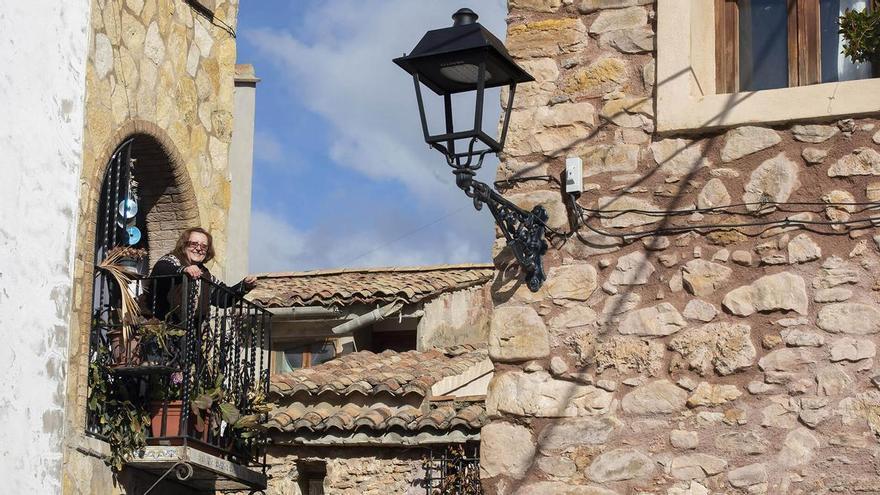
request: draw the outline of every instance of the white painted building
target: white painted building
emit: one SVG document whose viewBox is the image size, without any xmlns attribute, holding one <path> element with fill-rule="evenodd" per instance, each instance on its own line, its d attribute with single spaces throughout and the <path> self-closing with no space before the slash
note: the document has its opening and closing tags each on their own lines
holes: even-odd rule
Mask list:
<svg viewBox="0 0 880 495">
<path fill-rule="evenodd" d="M 0 6 L 0 62 L 4 68 L 0 81 L 4 118 L 0 120 L 0 268 L 0 330 L 4 339 L 0 349 L 4 385 L 0 391 L 0 475 L 6 493 L 60 493 L 68 332 L 73 292 L 73 268 L 76 216 L 79 200 L 85 92 L 85 82 L 90 0 L 35 0 L 23 1 L 4 0 Z"/>
</svg>

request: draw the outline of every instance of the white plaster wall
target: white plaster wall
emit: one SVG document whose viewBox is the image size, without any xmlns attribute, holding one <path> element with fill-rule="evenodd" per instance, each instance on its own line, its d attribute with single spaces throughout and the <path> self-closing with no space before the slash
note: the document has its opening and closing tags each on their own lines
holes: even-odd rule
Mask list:
<svg viewBox="0 0 880 495">
<path fill-rule="evenodd" d="M 0 123 L 0 339 L 0 476 L 4 493 L 60 493 L 67 346 L 72 294 L 72 266 L 81 161 L 86 63 L 90 2 L 86 0 L 0 0 L 0 99 L 4 113 Z"/>
</svg>

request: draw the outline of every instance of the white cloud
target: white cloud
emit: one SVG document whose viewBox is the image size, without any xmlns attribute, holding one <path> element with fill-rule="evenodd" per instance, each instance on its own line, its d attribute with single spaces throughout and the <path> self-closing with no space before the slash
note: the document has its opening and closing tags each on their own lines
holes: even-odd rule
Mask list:
<svg viewBox="0 0 880 495">
<path fill-rule="evenodd" d="M 256 130 L 254 134 L 253 144 L 254 148 L 254 158 L 268 163 L 277 164 L 282 162 L 284 158 L 284 152 L 281 144 L 272 132 L 265 130 Z"/>
<path fill-rule="evenodd" d="M 308 230 L 299 230 L 291 226 L 284 218 L 262 210 L 252 211 L 249 261 L 251 273 L 303 270 L 344 267 L 407 266 L 470 262 L 485 262 L 491 247 L 491 239 L 477 232 L 467 232 L 474 241 L 465 242 L 446 228 L 458 215 L 476 213 L 465 210 L 449 212 L 439 220 L 412 225 L 417 219 L 408 218 L 409 212 L 381 211 L 364 211 L 360 213 L 365 219 L 344 230 L 337 229 L 332 219 Z M 366 219 L 376 219 L 372 223 Z"/>
<path fill-rule="evenodd" d="M 395 179 L 420 196 L 444 195 L 450 205 L 461 200 L 442 185 L 452 179 L 440 153 L 427 150 L 421 132 L 411 78 L 391 62 L 392 58 L 412 49 L 427 29 L 451 25 L 451 15 L 460 5 L 450 1 L 414 2 L 410 0 L 357 1 L 340 0 L 321 4 L 303 13 L 304 32 L 293 33 L 266 29 L 251 30 L 244 33 L 245 40 L 276 62 L 300 102 L 328 122 L 332 128 L 330 156 L 337 163 L 374 179 Z M 484 0 L 476 10 L 489 29 L 501 36 L 505 31 L 506 4 L 501 0 Z M 500 111 L 500 104 L 486 104 L 485 127 L 493 130 Z M 494 167 L 487 163 L 484 179 L 493 177 Z M 443 114 L 433 113 L 439 123 Z"/>
<path fill-rule="evenodd" d="M 302 3 L 301 31 L 294 32 L 266 29 L 243 30 L 242 38 L 273 63 L 299 104 L 321 118 L 330 130 L 328 160 L 374 181 L 392 181 L 408 191 L 416 204 L 378 205 L 378 200 L 358 191 L 346 191 L 345 205 L 355 205 L 355 211 L 319 219 L 315 227 L 303 231 L 292 227 L 291 221 L 265 211 L 253 211 L 251 245 L 251 271 L 275 271 L 350 266 L 379 266 L 488 261 L 494 232 L 490 213 L 474 211 L 469 200 L 456 186 L 443 157 L 424 143 L 411 78 L 390 60 L 412 49 L 427 30 L 451 25 L 451 14 L 461 6 L 449 0 L 418 2 L 410 0 L 335 0 L 331 2 Z M 470 3 L 481 17 L 479 21 L 498 36 L 505 33 L 506 2 L 502 0 L 478 0 Z M 496 100 L 487 99 L 484 130 L 493 131 L 501 109 Z M 259 133 L 268 162 L 282 153 L 272 135 Z M 497 161 L 492 157 L 477 177 L 491 183 Z M 428 228 L 421 227 L 454 211 L 454 215 Z M 289 141 L 284 143 L 284 152 L 297 152 Z M 428 109 L 438 110 L 439 98 Z M 442 114 L 434 113 L 435 122 L 442 121 Z"/>
</svg>

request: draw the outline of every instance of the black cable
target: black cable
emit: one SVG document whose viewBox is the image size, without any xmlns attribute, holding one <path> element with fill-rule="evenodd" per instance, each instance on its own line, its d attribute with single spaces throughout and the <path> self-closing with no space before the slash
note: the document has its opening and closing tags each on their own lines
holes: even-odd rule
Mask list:
<svg viewBox="0 0 880 495">
<path fill-rule="evenodd" d="M 691 231 L 705 234 L 713 232 L 733 230 L 747 237 L 758 237 L 775 228 L 787 228 L 800 229 L 824 235 L 848 235 L 850 229 L 842 231 L 830 231 L 817 229 L 812 226 L 844 226 L 864 224 L 865 228 L 876 226 L 876 222 L 880 223 L 880 219 L 859 219 L 840 221 L 791 220 L 787 218 L 773 221 L 707 224 L 668 227 L 623 234 L 611 232 L 591 226 L 586 218 L 595 217 L 612 219 L 628 213 L 659 217 L 669 217 L 691 215 L 695 213 L 706 214 L 720 213 L 729 215 L 754 217 L 760 215 L 769 208 L 774 208 L 774 212 L 794 214 L 799 213 L 821 214 L 827 207 L 841 207 L 845 209 L 856 206 L 864 207 L 847 213 L 858 214 L 872 210 L 880 210 L 880 202 L 780 202 L 774 201 L 746 202 L 714 207 L 671 210 L 654 210 L 630 209 L 614 210 L 586 208 L 576 202 L 579 195 L 565 194 L 578 214 L 573 218 L 578 228 L 568 232 L 563 232 L 548 226 L 545 222 L 541 222 L 546 231 L 545 236 L 552 242 L 557 239 L 562 239 L 562 247 L 573 235 L 586 244 L 594 244 L 583 236 L 580 231 L 582 226 L 604 237 L 617 238 L 629 243 L 650 236 L 683 234 Z M 498 189 L 519 183 L 536 180 L 552 182 L 562 186 L 560 180 L 554 176 L 546 175 L 536 175 L 495 181 L 494 186 Z M 822 206 L 819 210 L 797 209 L 789 209 L 785 206 Z M 754 233 L 744 232 L 737 229 L 749 227 L 766 227 Z M 747 211 L 748 206 L 760 206 L 757 211 Z M 746 208 L 746 211 L 734 211 L 733 208 Z"/>
<path fill-rule="evenodd" d="M 215 26 L 218 27 L 226 32 L 233 38 L 237 38 L 236 31 L 231 26 L 215 16 L 213 12 L 202 4 L 197 0 L 186 0 L 186 2 L 190 7 L 194 11 L 201 15 Z"/>
<path fill-rule="evenodd" d="M 780 206 L 805 205 L 830 207 L 869 206 L 849 213 L 859 213 L 874 209 L 880 209 L 880 202 L 848 202 L 844 203 L 834 202 L 781 202 L 769 201 L 767 202 L 752 202 L 705 208 L 694 208 L 674 210 L 652 210 L 630 209 L 617 210 L 605 209 L 593 209 L 578 205 L 582 210 L 598 214 L 606 218 L 613 218 L 628 213 L 635 213 L 652 216 L 677 216 L 690 215 L 694 213 L 713 213 L 718 212 L 743 216 L 754 216 L 767 208 L 777 208 L 779 212 L 790 213 L 821 213 L 822 209 L 818 210 L 791 210 L 780 208 Z M 753 206 L 751 205 L 763 206 L 760 210 L 743 212 L 729 211 L 728 208 Z M 614 215 L 606 215 L 614 212 Z"/>
<path fill-rule="evenodd" d="M 802 229 L 812 232 L 827 235 L 847 235 L 850 230 L 839 232 L 835 231 L 829 232 L 809 227 L 812 225 L 831 226 L 839 225 L 843 226 L 864 223 L 866 228 L 874 226 L 876 221 L 869 218 L 841 221 L 790 220 L 786 219 L 762 222 L 729 223 L 680 226 L 621 234 L 600 230 L 590 225 L 588 221 L 583 221 L 581 225 L 596 233 L 608 237 L 619 238 L 625 240 L 636 240 L 646 237 L 661 235 L 669 235 L 693 231 L 703 233 L 730 230 L 734 230 L 745 227 L 767 227 L 755 233 L 748 233 L 737 230 L 737 232 L 747 237 L 757 237 L 774 228 L 782 228 L 789 227 Z M 581 220 L 584 220 L 583 211 L 581 211 Z M 880 219 L 875 220 L 879 223 Z"/>
</svg>

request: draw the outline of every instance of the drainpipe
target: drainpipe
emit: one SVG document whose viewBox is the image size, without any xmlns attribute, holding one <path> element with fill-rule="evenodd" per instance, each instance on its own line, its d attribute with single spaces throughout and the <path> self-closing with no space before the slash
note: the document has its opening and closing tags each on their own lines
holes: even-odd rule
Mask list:
<svg viewBox="0 0 880 495">
<path fill-rule="evenodd" d="M 341 316 L 342 312 L 338 310 L 324 307 L 316 306 L 312 307 L 274 308 L 269 309 L 276 321 L 286 321 L 306 319 L 327 318 L 333 318 Z"/>
<path fill-rule="evenodd" d="M 403 306 L 403 302 L 394 302 L 376 309 L 368 313 L 358 316 L 353 319 L 336 326 L 331 329 L 334 334 L 348 334 L 358 329 L 383 320 L 399 311 Z"/>
</svg>

